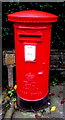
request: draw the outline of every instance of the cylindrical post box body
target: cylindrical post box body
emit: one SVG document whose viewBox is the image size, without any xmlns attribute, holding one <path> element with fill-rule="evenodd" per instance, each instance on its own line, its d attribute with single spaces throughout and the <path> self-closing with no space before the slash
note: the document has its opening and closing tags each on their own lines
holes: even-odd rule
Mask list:
<svg viewBox="0 0 65 120">
<path fill-rule="evenodd" d="M 17 94 L 20 99 L 27 101 L 38 101 L 44 99 L 48 94 L 49 90 L 48 86 L 49 88 L 49 77 L 50 59 L 50 49 L 51 31 L 51 26 L 52 28 L 51 22 L 56 22 L 58 17 L 52 14 L 40 11 L 30 10 L 28 11 L 22 11 L 11 14 L 8 15 L 8 19 L 11 21 L 16 22 L 15 24 L 14 22 L 14 32 L 15 46 L 16 64 L 16 74 L 17 90 Z"/>
<path fill-rule="evenodd" d="M 32 24 L 30 27 L 30 23 L 29 25 L 25 24 L 24 25 L 22 24 L 14 24 L 15 39 L 15 43 L 16 59 L 16 71 L 17 87 L 17 93 L 19 96 L 20 97 L 24 100 L 31 101 L 35 101 L 45 98 L 48 93 L 49 90 L 48 89 L 49 72 L 50 58 L 50 47 L 51 31 L 51 25 L 49 24 Z M 29 28 L 31 27 L 31 29 Z"/>
</svg>

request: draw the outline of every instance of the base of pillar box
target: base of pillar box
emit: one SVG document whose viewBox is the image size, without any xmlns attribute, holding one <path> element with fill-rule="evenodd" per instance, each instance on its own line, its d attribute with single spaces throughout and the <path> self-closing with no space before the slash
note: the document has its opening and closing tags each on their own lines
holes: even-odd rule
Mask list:
<svg viewBox="0 0 65 120">
<path fill-rule="evenodd" d="M 27 111 L 34 111 L 32 112 L 37 111 L 38 111 L 47 107 L 48 107 L 48 102 L 50 102 L 50 100 L 48 94 L 47 95 L 47 96 L 41 100 L 35 101 L 26 101 L 22 99 L 17 95 L 17 102 L 19 110 L 24 111 L 22 110 Z"/>
</svg>

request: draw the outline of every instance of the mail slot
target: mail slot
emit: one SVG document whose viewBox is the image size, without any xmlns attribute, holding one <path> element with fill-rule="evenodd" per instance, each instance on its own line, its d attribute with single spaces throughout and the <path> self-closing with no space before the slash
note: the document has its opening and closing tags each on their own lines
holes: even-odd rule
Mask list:
<svg viewBox="0 0 65 120">
<path fill-rule="evenodd" d="M 22 100 L 29 103 L 30 102 L 38 102 L 42 100 L 46 100 L 44 99 L 47 98 L 49 91 L 49 77 L 50 59 L 50 48 L 51 34 L 52 22 L 56 22 L 58 20 L 58 16 L 54 15 L 53 14 L 41 11 L 31 10 L 24 10 L 26 11 L 21 11 L 9 14 L 8 16 L 8 20 L 14 22 L 13 27 L 14 25 L 14 36 L 15 44 L 16 62 L 16 76 L 17 88 L 16 92 L 17 92 L 19 108 L 21 106 L 21 102 Z"/>
</svg>

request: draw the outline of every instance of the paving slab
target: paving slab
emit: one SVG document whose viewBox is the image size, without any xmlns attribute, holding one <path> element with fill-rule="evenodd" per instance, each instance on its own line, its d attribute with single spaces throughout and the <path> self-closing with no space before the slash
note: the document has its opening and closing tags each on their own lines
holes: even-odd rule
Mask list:
<svg viewBox="0 0 65 120">
<path fill-rule="evenodd" d="M 13 118 L 35 118 L 35 113 L 31 112 L 24 112 L 16 111 L 13 116 Z"/>
<path fill-rule="evenodd" d="M 58 107 L 57 108 L 54 112 L 51 112 L 51 116 L 49 117 L 62 118 L 63 118 L 63 104 L 61 104 L 61 102 L 63 99 L 63 86 L 59 85 L 60 86 L 56 86 L 52 87 L 51 85 L 50 90 L 50 91 L 56 95 L 52 96 L 51 97 L 51 107 L 54 106 Z"/>
<path fill-rule="evenodd" d="M 64 118 L 63 111 L 63 104 L 61 104 L 61 102 L 63 98 L 63 85 L 56 85 L 54 86 L 50 86 L 50 94 L 51 96 L 50 99 L 51 97 L 50 102 L 51 104 L 46 108 L 43 109 L 45 110 L 42 109 L 37 112 L 38 113 L 32 112 L 24 112 L 26 111 L 21 112 L 20 110 L 15 111 L 12 117 L 12 119 L 15 118 L 33 118 L 37 117 L 44 118 Z M 52 112 L 50 111 L 53 106 L 56 106 L 56 110 Z"/>
<path fill-rule="evenodd" d="M 2 119 L 2 106 L 0 104 L 0 120 Z"/>
</svg>

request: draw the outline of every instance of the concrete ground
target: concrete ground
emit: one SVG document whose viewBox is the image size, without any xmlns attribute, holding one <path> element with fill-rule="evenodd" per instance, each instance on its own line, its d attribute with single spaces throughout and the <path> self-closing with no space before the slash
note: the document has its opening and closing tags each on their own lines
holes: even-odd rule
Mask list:
<svg viewBox="0 0 65 120">
<path fill-rule="evenodd" d="M 64 116 L 64 112 L 63 111 L 65 103 L 63 103 L 63 90 L 64 88 L 63 87 L 65 86 L 61 85 L 57 85 L 53 86 L 50 86 L 50 93 L 49 94 L 50 98 L 50 102 L 48 102 L 48 106 L 47 107 L 36 112 L 27 112 L 23 111 L 23 112 L 19 110 L 15 110 L 12 104 L 12 107 L 10 107 L 4 116 L 4 118 L 11 118 L 11 120 L 13 120 L 15 118 L 61 118 L 61 119 L 62 120 L 62 117 L 64 119 L 65 119 Z M 56 108 L 56 110 L 55 111 L 51 111 L 51 109 L 54 105 Z"/>
</svg>

